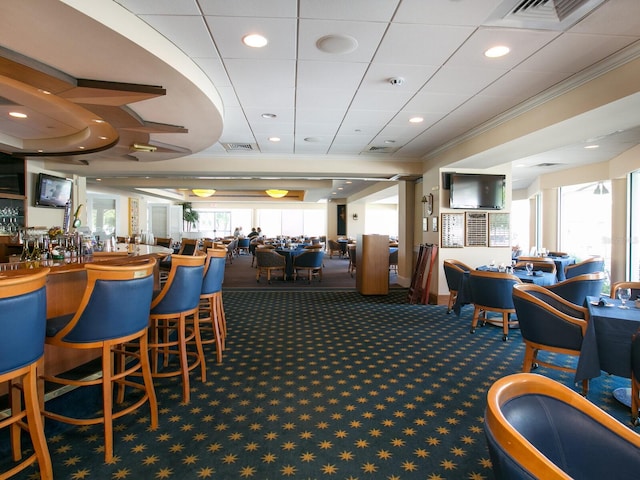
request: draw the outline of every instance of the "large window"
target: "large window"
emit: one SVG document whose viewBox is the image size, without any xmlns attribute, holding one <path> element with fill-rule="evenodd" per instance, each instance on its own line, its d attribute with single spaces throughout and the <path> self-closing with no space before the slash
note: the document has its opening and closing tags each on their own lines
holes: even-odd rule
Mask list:
<svg viewBox="0 0 640 480">
<path fill-rule="evenodd" d="M 89 220 L 90 224 L 89 227 L 94 233 L 98 237 L 103 239 L 115 234 L 116 228 L 116 199 L 107 197 L 95 196 L 88 196 Z"/>
<path fill-rule="evenodd" d="M 629 266 L 630 264 L 629 277 L 630 281 L 640 281 L 640 247 L 639 243 L 640 239 L 640 171 L 630 173 L 629 178 L 630 189 L 629 202 L 630 231 Z"/>
<path fill-rule="evenodd" d="M 611 210 L 612 206 L 610 181 L 592 183 L 562 187 L 560 191 L 560 249 L 575 255 L 578 261 L 582 260 L 592 255 L 601 255 L 605 260 L 605 269 L 610 272 L 612 243 L 611 234 Z"/>
</svg>

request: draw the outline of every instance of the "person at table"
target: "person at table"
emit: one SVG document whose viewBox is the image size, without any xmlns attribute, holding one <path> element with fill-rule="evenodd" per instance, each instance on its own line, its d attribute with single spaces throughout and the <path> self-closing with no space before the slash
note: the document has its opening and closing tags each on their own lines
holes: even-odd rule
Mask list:
<svg viewBox="0 0 640 480">
<path fill-rule="evenodd" d="M 233 234 L 234 237 L 238 237 L 242 235 L 242 227 L 240 226 L 238 227 L 236 227 Z"/>
<path fill-rule="evenodd" d="M 252 239 L 259 236 L 259 234 L 257 231 L 256 227 L 252 227 L 251 231 L 248 235 L 248 238 Z"/>
</svg>

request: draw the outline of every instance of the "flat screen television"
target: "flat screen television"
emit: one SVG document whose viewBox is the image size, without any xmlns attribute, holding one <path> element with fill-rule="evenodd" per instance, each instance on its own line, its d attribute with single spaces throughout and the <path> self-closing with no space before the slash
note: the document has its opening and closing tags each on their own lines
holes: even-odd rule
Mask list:
<svg viewBox="0 0 640 480">
<path fill-rule="evenodd" d="M 505 208 L 506 179 L 505 175 L 484 174 L 462 174 L 454 173 L 451 175 L 450 196 L 450 208 L 457 209 L 469 209 L 500 210 Z"/>
<path fill-rule="evenodd" d="M 37 178 L 35 197 L 35 206 L 44 207 L 64 208 L 66 204 L 71 198 L 72 184 L 72 180 L 41 173 L 40 173 Z"/>
</svg>

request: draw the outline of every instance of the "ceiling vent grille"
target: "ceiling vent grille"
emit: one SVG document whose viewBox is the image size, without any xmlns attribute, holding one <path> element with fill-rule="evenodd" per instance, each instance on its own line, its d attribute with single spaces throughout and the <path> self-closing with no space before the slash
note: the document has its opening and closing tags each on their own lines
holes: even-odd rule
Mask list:
<svg viewBox="0 0 640 480">
<path fill-rule="evenodd" d="M 244 152 L 258 151 L 257 144 L 247 143 L 224 143 L 222 144 L 226 151 L 231 152 L 231 151 L 235 152 L 239 151 Z"/>
<path fill-rule="evenodd" d="M 363 151 L 363 153 L 393 153 L 398 150 L 398 147 L 380 146 L 367 146 Z"/>
<path fill-rule="evenodd" d="M 548 163 L 541 163 L 534 166 L 534 167 L 543 168 L 548 168 L 552 167 L 561 166 L 564 164 L 556 163 L 550 163 L 546 162 Z"/>
<path fill-rule="evenodd" d="M 605 0 L 505 0 L 485 24 L 491 26 L 505 26 L 523 28 L 531 28 L 564 31 L 579 21 L 601 4 Z"/>
</svg>

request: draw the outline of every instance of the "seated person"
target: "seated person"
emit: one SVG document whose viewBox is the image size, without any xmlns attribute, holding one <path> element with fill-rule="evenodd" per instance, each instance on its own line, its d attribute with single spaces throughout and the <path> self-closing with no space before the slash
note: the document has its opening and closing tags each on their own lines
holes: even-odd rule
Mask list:
<svg viewBox="0 0 640 480">
<path fill-rule="evenodd" d="M 251 231 L 248 235 L 248 238 L 253 238 L 258 236 L 259 235 L 255 227 L 252 227 Z"/>
</svg>

